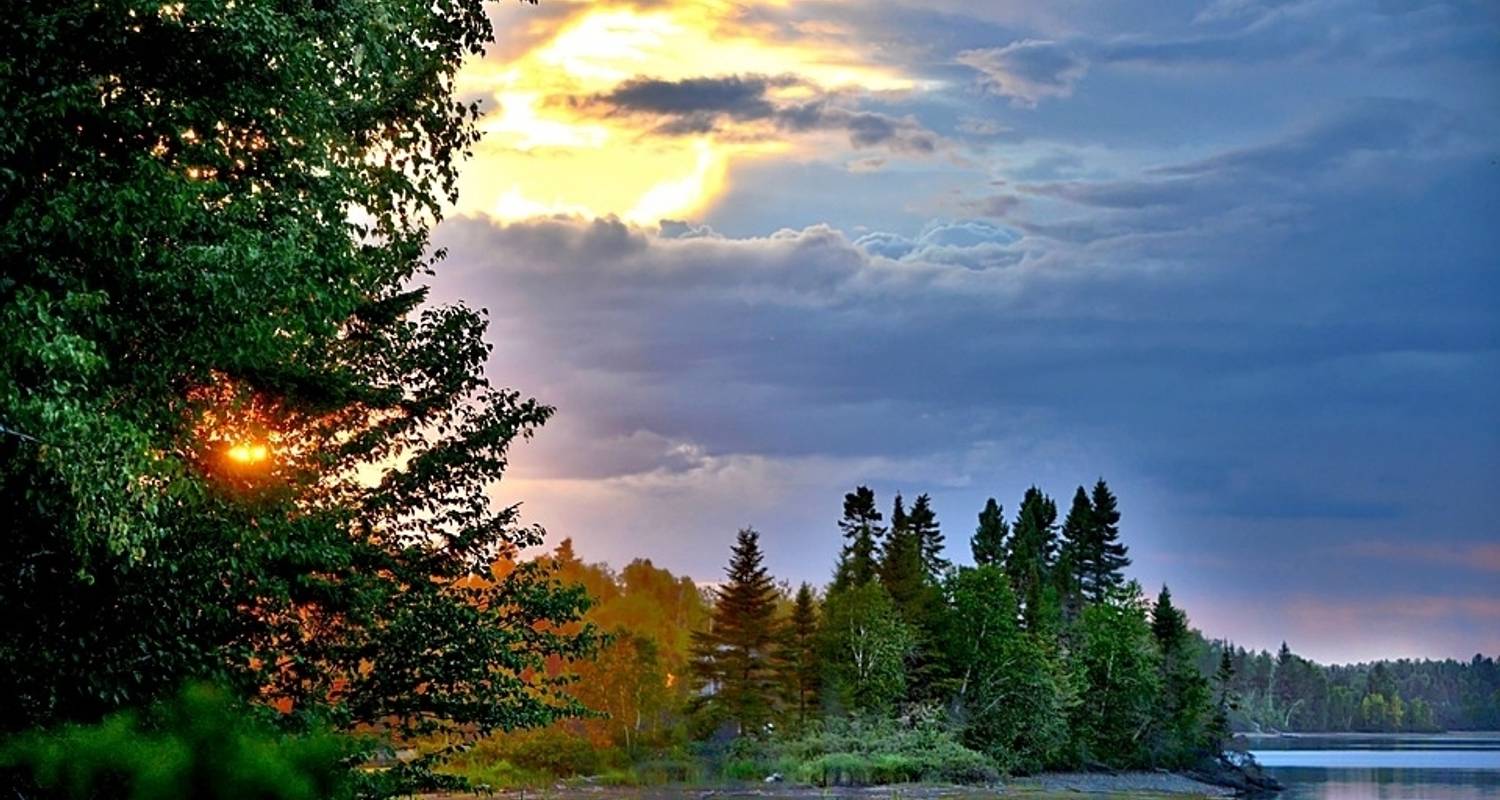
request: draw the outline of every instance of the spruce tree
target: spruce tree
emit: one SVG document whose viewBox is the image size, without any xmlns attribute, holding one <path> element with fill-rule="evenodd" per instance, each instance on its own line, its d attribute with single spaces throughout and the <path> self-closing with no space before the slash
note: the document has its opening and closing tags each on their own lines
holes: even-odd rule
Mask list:
<svg viewBox="0 0 1500 800">
<path fill-rule="evenodd" d="M 931 506 L 931 497 L 925 493 L 918 496 L 914 503 L 908 519 L 908 524 L 913 535 L 918 544 L 923 569 L 929 580 L 936 585 L 952 565 L 943 555 L 945 538 L 942 533 L 935 514 Z"/>
<path fill-rule="evenodd" d="M 833 588 L 839 589 L 861 586 L 874 580 L 878 574 L 878 557 L 881 543 L 886 531 L 880 524 L 882 516 L 877 509 L 874 492 L 866 486 L 858 486 L 854 492 L 846 494 L 844 501 L 843 516 L 838 524 L 845 541 L 836 570 Z"/>
<path fill-rule="evenodd" d="M 1160 698 L 1156 706 L 1155 734 L 1151 742 L 1151 755 L 1158 765 L 1173 767 L 1187 766 L 1201 753 L 1209 741 L 1212 716 L 1208 683 L 1198 668 L 1192 652 L 1192 640 L 1185 614 L 1173 604 L 1169 589 L 1164 585 L 1152 609 L 1151 631 L 1160 655 Z"/>
<path fill-rule="evenodd" d="M 1088 560 L 1083 582 L 1083 589 L 1090 600 L 1099 602 L 1112 591 L 1124 585 L 1123 570 L 1131 564 L 1127 548 L 1119 539 L 1119 523 L 1121 518 L 1116 498 L 1101 477 L 1095 484 L 1092 495 L 1093 523 L 1090 528 L 1089 545 L 1087 549 Z"/>
<path fill-rule="evenodd" d="M 1085 489 L 1081 485 L 1076 491 L 1069 511 L 1062 527 L 1061 542 L 1054 584 L 1057 588 L 1065 616 L 1070 620 L 1075 618 L 1089 580 L 1095 519 L 1094 510 Z"/>
<path fill-rule="evenodd" d="M 978 525 L 974 534 L 971 538 L 971 551 L 976 565 L 1002 565 L 1005 557 L 1006 538 L 1009 534 L 1009 527 L 1004 517 L 1003 509 L 992 496 L 987 499 L 984 509 L 978 514 Z"/>
<path fill-rule="evenodd" d="M 1222 751 L 1232 736 L 1230 713 L 1238 709 L 1238 700 L 1234 687 L 1235 672 L 1231 654 L 1232 646 L 1226 642 L 1221 650 L 1219 663 L 1214 675 L 1214 688 L 1216 695 L 1214 706 L 1214 712 L 1209 729 L 1209 747 L 1215 751 Z"/>
<path fill-rule="evenodd" d="M 916 625 L 917 607 L 922 601 L 924 576 L 921 554 L 921 544 L 908 516 L 905 511 L 901 495 L 897 494 L 894 500 L 891 516 L 891 525 L 882 546 L 878 571 L 880 579 L 896 606 L 908 623 Z"/>
<path fill-rule="evenodd" d="M 727 581 L 717 589 L 710 629 L 694 635 L 694 675 L 706 690 L 698 704 L 713 723 L 729 723 L 739 735 L 760 735 L 776 711 L 778 673 L 775 649 L 779 637 L 776 618 L 777 590 L 764 565 L 757 532 L 748 528 L 739 531 L 726 572 Z"/>
<path fill-rule="evenodd" d="M 1054 501 L 1035 487 L 1031 487 L 1024 495 L 1012 533 L 1006 564 L 1006 571 L 1016 595 L 1021 603 L 1023 618 L 1030 630 L 1041 623 L 1044 609 L 1048 604 L 1051 573 L 1056 556 L 1057 545 L 1055 524 L 1057 511 Z"/>
<path fill-rule="evenodd" d="M 785 626 L 784 642 L 781 653 L 788 695 L 785 705 L 788 712 L 794 715 L 794 725 L 799 730 L 804 729 L 815 713 L 819 687 L 818 634 L 819 617 L 816 597 L 811 586 L 805 582 L 800 585 L 795 596 L 789 624 Z"/>
</svg>

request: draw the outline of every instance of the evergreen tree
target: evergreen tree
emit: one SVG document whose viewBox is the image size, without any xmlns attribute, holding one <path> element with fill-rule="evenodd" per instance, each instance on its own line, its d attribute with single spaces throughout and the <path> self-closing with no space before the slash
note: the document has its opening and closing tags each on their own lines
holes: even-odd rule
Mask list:
<svg viewBox="0 0 1500 800">
<path fill-rule="evenodd" d="M 1088 545 L 1084 550 L 1085 558 L 1081 572 L 1081 588 L 1089 600 L 1099 603 L 1109 592 L 1124 585 L 1123 570 L 1131 564 L 1127 548 L 1119 539 L 1119 523 L 1121 518 L 1116 498 L 1101 477 L 1095 484 L 1092 495 L 1092 524 L 1089 528 Z"/>
<path fill-rule="evenodd" d="M 1006 564 L 1006 571 L 1014 590 L 1022 605 L 1022 616 L 1030 630 L 1042 625 L 1048 608 L 1055 608 L 1055 594 L 1049 598 L 1052 588 L 1051 577 L 1057 550 L 1056 522 L 1057 510 L 1054 501 L 1035 487 L 1031 487 L 1024 495 L 1012 533 Z"/>
<path fill-rule="evenodd" d="M 1153 761 L 1159 765 L 1174 767 L 1187 766 L 1200 755 L 1210 740 L 1209 729 L 1211 721 L 1209 684 L 1198 668 L 1191 647 L 1193 642 L 1184 613 L 1173 604 L 1169 589 L 1164 585 L 1152 609 L 1151 629 L 1160 657 L 1160 700 L 1156 707 L 1157 719 L 1151 748 Z"/>
<path fill-rule="evenodd" d="M 1076 491 L 1069 511 L 1062 526 L 1058 560 L 1054 583 L 1057 589 L 1065 618 L 1071 620 L 1075 618 L 1083 597 L 1084 587 L 1088 581 L 1089 552 L 1095 522 L 1094 509 L 1085 490 L 1080 486 Z"/>
<path fill-rule="evenodd" d="M 729 723 L 738 734 L 760 735 L 775 713 L 778 677 L 775 648 L 778 640 L 777 590 L 763 563 L 763 555 L 758 542 L 759 534 L 750 528 L 739 530 L 726 573 L 727 581 L 717 589 L 710 629 L 695 635 L 693 674 L 706 691 L 698 704 L 712 723 Z"/>
<path fill-rule="evenodd" d="M 909 624 L 916 624 L 923 611 L 920 607 L 926 601 L 925 582 L 920 540 L 904 508 L 901 495 L 897 494 L 894 500 L 891 517 L 892 524 L 883 542 L 878 569 L 880 580 L 898 609 Z"/>
<path fill-rule="evenodd" d="M 924 572 L 933 585 L 937 585 L 952 564 L 943 555 L 945 538 L 941 531 L 934 511 L 931 506 L 931 497 L 925 493 L 918 496 L 910 513 L 908 524 L 919 548 L 921 561 Z"/>
<path fill-rule="evenodd" d="M 971 538 L 971 551 L 976 565 L 1003 565 L 1005 558 L 1006 539 L 1009 534 L 1009 527 L 1004 517 L 1003 509 L 992 496 L 987 499 L 984 509 L 978 514 L 978 525 L 974 534 Z"/>
<path fill-rule="evenodd" d="M 1234 688 L 1235 671 L 1230 647 L 1226 646 L 1221 650 L 1219 662 L 1213 680 L 1215 694 L 1214 711 L 1209 730 L 1209 747 L 1214 750 L 1222 750 L 1232 737 L 1231 714 L 1239 709 L 1238 698 Z"/>
<path fill-rule="evenodd" d="M 819 686 L 818 640 L 818 613 L 817 600 L 811 585 L 802 582 L 795 596 L 789 624 L 785 628 L 785 641 L 781 650 L 788 695 L 787 710 L 795 715 L 795 727 L 799 730 L 805 729 L 815 711 Z"/>
<path fill-rule="evenodd" d="M 882 516 L 877 509 L 873 491 L 865 486 L 859 486 L 855 491 L 845 495 L 843 513 L 839 526 L 845 541 L 835 573 L 834 587 L 840 589 L 863 585 L 875 579 L 879 571 L 878 557 L 882 540 L 886 532 L 880 524 Z"/>
</svg>

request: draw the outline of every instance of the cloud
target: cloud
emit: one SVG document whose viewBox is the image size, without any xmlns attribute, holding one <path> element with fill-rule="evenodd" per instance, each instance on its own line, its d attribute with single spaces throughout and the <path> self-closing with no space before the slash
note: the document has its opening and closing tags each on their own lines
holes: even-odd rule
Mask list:
<svg viewBox="0 0 1500 800">
<path fill-rule="evenodd" d="M 1088 70 L 1088 61 L 1057 42 L 1027 39 L 996 48 L 964 50 L 957 55 L 957 62 L 980 72 L 983 85 L 996 93 L 1009 98 L 1016 106 L 1034 107 L 1045 98 L 1064 98 L 1071 95 L 1076 84 Z"/>
<path fill-rule="evenodd" d="M 1500 544 L 1490 543 L 1443 543 L 1388 541 L 1360 541 L 1345 545 L 1337 549 L 1340 554 L 1397 563 L 1409 563 L 1416 562 L 1490 573 L 1500 573 Z"/>
<path fill-rule="evenodd" d="M 574 104 L 582 110 L 594 109 L 608 115 L 622 114 L 648 118 L 655 134 L 671 136 L 694 135 L 716 132 L 739 138 L 768 138 L 783 134 L 833 130 L 846 133 L 851 146 L 858 149 L 882 147 L 899 154 L 927 155 L 938 151 L 941 139 L 911 116 L 899 116 L 847 107 L 848 93 L 824 94 L 809 84 L 792 76 L 737 75 L 669 80 L 637 78 L 624 82 L 611 91 Z M 799 88 L 799 98 L 811 91 L 820 95 L 812 100 L 772 98 L 776 89 Z M 764 123 L 760 128 L 745 128 L 743 123 Z"/>
</svg>

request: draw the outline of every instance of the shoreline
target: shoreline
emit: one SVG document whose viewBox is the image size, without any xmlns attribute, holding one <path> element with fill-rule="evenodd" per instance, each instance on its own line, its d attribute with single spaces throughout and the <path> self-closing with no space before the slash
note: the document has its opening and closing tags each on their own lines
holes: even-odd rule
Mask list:
<svg viewBox="0 0 1500 800">
<path fill-rule="evenodd" d="M 559 784 L 551 787 L 501 789 L 490 793 L 441 793 L 417 795 L 420 800 L 478 800 L 486 797 L 555 799 L 586 798 L 691 798 L 695 800 L 730 800 L 734 798 L 786 798 L 792 800 L 837 798 L 862 799 L 938 800 L 942 798 L 1028 798 L 1072 797 L 1080 795 L 1129 798 L 1162 797 L 1229 798 L 1240 796 L 1235 790 L 1178 773 L 1162 771 L 1131 771 L 1114 773 L 1098 772 L 1056 772 L 1020 777 L 998 783 L 969 785 L 914 783 L 858 787 L 836 786 L 830 787 L 785 783 L 667 784 L 656 786 L 610 786 L 586 783 Z"/>
</svg>

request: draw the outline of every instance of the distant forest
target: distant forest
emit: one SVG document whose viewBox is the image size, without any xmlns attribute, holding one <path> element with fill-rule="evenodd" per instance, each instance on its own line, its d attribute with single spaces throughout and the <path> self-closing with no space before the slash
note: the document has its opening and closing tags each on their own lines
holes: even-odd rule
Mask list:
<svg viewBox="0 0 1500 800">
<path fill-rule="evenodd" d="M 1199 666 L 1205 671 L 1216 668 L 1227 649 L 1234 671 L 1231 685 L 1239 701 L 1230 718 L 1236 730 L 1311 732 L 1433 732 L 1447 730 L 1500 730 L 1500 667 L 1494 658 L 1477 654 L 1470 660 L 1389 660 L 1350 665 L 1323 666 L 1293 653 L 1284 642 L 1276 654 L 1265 651 L 1254 652 L 1220 641 L 1200 643 Z"/>
</svg>

